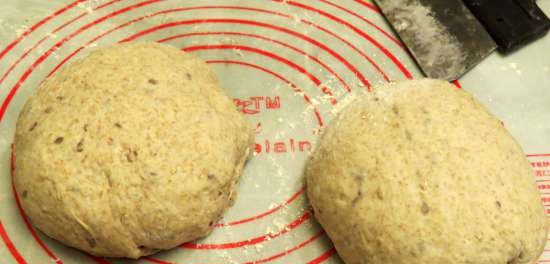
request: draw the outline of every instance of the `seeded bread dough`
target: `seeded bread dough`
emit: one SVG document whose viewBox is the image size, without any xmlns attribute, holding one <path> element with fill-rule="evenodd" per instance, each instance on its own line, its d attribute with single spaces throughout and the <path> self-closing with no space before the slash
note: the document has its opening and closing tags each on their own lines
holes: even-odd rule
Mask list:
<svg viewBox="0 0 550 264">
<path fill-rule="evenodd" d="M 417 80 L 397 83 L 380 87 L 374 92 L 357 100 L 344 109 L 327 128 L 317 149 L 309 161 L 306 170 L 307 192 L 318 220 L 333 242 L 341 258 L 348 264 L 399 264 L 454 263 L 501 264 L 535 263 L 542 251 L 546 241 L 548 224 L 530 166 L 521 149 L 499 121 L 469 94 L 443 81 L 435 80 Z"/>
<path fill-rule="evenodd" d="M 15 139 L 15 185 L 25 211 L 34 225 L 49 236 L 71 246 L 99 256 L 137 258 L 207 235 L 229 205 L 234 194 L 234 189 L 248 156 L 253 136 L 245 118 L 236 110 L 231 99 L 224 94 L 212 72 L 204 62 L 173 47 L 150 43 L 132 43 L 112 46 L 92 52 L 89 56 L 66 67 L 44 82 L 26 103 L 18 120 Z"/>
</svg>

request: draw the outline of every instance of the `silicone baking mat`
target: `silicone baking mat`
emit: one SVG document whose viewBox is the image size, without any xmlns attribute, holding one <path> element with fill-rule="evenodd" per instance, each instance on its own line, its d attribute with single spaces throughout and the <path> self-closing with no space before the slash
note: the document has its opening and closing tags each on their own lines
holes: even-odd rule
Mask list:
<svg viewBox="0 0 550 264">
<path fill-rule="evenodd" d="M 374 4 L 366 0 L 209 0 L 191 1 L 134 0 L 76 1 L 4 0 L 0 12 L 0 239 L 0 263 L 179 263 L 192 264 L 251 263 L 341 263 L 331 243 L 315 221 L 305 198 L 302 173 L 305 162 L 323 129 L 350 96 L 368 92 L 374 85 L 390 81 L 422 77 L 419 71 Z M 207 61 L 217 74 L 223 86 L 256 129 L 255 154 L 247 166 L 241 180 L 236 201 L 209 237 L 136 261 L 98 258 L 64 246 L 50 239 L 32 227 L 14 194 L 11 180 L 13 168 L 11 149 L 17 115 L 29 94 L 48 76 L 64 65 L 100 46 L 123 41 L 159 41 L 193 53 Z M 494 54 L 456 84 L 473 93 L 501 118 L 524 148 L 533 166 L 544 204 L 550 205 L 550 154 L 550 39 L 546 37 L 525 49 L 505 58 Z M 539 1 L 546 12 L 550 10 L 550 1 Z M 545 253 L 541 262 L 550 262 L 550 254 Z"/>
</svg>

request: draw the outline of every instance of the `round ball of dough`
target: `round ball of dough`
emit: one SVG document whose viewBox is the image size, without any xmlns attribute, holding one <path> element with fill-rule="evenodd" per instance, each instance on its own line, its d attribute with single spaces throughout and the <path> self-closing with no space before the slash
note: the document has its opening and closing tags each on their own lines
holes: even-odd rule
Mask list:
<svg viewBox="0 0 550 264">
<path fill-rule="evenodd" d="M 15 141 L 15 185 L 25 211 L 34 225 L 49 236 L 69 245 L 100 256 L 137 258 L 207 235 L 231 202 L 235 186 L 248 156 L 253 136 L 246 120 L 235 108 L 232 100 L 225 95 L 212 72 L 204 62 L 173 47 L 150 43 L 132 43 L 117 45 L 97 50 L 85 58 L 66 67 L 45 81 L 26 103 L 17 122 Z"/>
<path fill-rule="evenodd" d="M 521 149 L 499 121 L 469 94 L 443 81 L 435 80 L 417 80 L 397 83 L 380 87 L 374 92 L 354 102 L 344 109 L 327 128 L 318 147 L 308 163 L 306 171 L 308 195 L 318 220 L 326 230 L 342 259 L 349 264 L 475 263 L 480 264 L 506 263 L 510 264 L 535 263 L 545 244 L 548 224 L 530 166 Z"/>
</svg>

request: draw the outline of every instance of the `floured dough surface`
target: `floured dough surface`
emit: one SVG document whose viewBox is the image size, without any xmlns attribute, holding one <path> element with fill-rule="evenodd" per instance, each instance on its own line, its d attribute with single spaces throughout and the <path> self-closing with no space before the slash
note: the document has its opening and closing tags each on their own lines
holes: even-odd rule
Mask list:
<svg viewBox="0 0 550 264">
<path fill-rule="evenodd" d="M 24 209 L 34 225 L 48 235 L 68 245 L 101 256 L 138 258 L 207 235 L 231 202 L 235 187 L 248 156 L 253 136 L 246 120 L 235 108 L 230 98 L 224 94 L 212 72 L 204 62 L 191 55 L 165 45 L 149 43 L 129 43 L 102 48 L 66 67 L 44 82 L 26 103 L 18 120 L 15 139 L 15 185 Z"/>
<path fill-rule="evenodd" d="M 546 243 L 548 223 L 533 176 L 531 168 L 519 146 L 500 122 L 469 94 L 443 81 L 433 80 L 416 80 L 378 87 L 374 92 L 352 103 L 340 113 L 327 128 L 306 168 L 307 192 L 318 220 L 325 229 L 343 260 L 349 264 L 382 264 L 447 263 L 506 264 L 535 263 Z"/>
</svg>

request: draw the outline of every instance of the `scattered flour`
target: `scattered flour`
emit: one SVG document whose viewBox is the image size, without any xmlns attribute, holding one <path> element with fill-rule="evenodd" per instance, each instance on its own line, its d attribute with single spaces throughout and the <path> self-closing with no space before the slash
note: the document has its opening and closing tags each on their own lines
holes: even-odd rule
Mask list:
<svg viewBox="0 0 550 264">
<path fill-rule="evenodd" d="M 337 103 L 333 108 L 331 108 L 330 112 L 332 115 L 336 115 L 343 109 L 352 102 L 357 99 L 358 95 L 356 93 L 352 92 L 339 101 L 338 105 Z"/>
<path fill-rule="evenodd" d="M 430 68 L 432 72 L 435 71 L 440 78 L 446 79 L 450 73 L 465 71 L 465 61 L 466 57 L 461 44 L 457 41 L 456 37 L 448 33 L 445 27 L 435 19 L 430 8 L 415 1 L 411 1 L 405 5 L 402 0 L 387 0 L 383 2 L 383 9 L 392 10 L 397 10 L 393 15 L 396 20 L 396 30 L 402 35 L 407 37 L 403 40 L 413 43 L 407 43 L 409 47 L 413 47 L 411 51 L 420 64 L 425 68 Z M 416 56 L 421 52 L 423 56 Z"/>
</svg>

